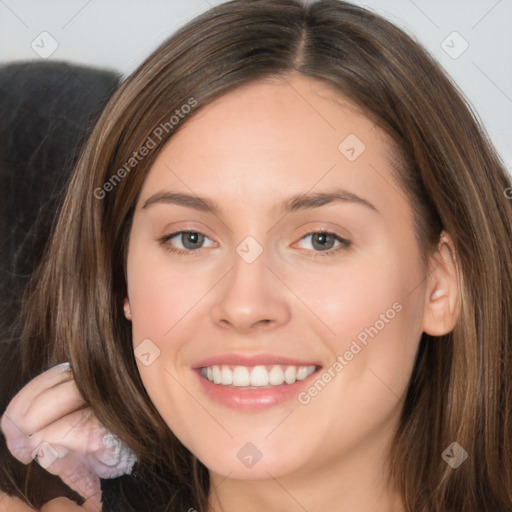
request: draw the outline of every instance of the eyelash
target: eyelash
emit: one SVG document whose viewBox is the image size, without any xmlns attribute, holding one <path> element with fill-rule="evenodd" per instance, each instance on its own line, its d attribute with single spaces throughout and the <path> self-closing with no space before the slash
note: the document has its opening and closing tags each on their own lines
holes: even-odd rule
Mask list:
<svg viewBox="0 0 512 512">
<path fill-rule="evenodd" d="M 348 240 L 339 236 L 332 232 L 328 231 L 316 231 L 310 232 L 304 235 L 300 240 L 308 236 L 315 234 L 320 234 L 332 235 L 339 244 L 336 248 L 330 249 L 326 251 L 317 251 L 311 250 L 313 254 L 313 257 L 322 257 L 335 256 L 342 251 L 346 250 L 351 246 L 351 242 Z M 306 250 L 309 252 L 310 250 Z"/>
<path fill-rule="evenodd" d="M 333 256 L 344 250 L 348 249 L 351 245 L 350 241 L 339 236 L 331 231 L 323 230 L 318 230 L 316 231 L 312 231 L 305 234 L 299 239 L 302 240 L 307 237 L 316 234 L 321 234 L 332 235 L 339 243 L 338 247 L 324 251 L 305 250 L 308 252 L 313 253 L 313 257 L 318 257 Z M 169 251 L 176 254 L 186 256 L 195 256 L 201 253 L 201 248 L 193 250 L 180 249 L 172 246 L 169 242 L 172 238 L 186 233 L 190 233 L 202 235 L 208 239 L 207 235 L 199 231 L 189 230 L 181 230 L 162 237 L 158 239 L 159 244 Z"/>
</svg>

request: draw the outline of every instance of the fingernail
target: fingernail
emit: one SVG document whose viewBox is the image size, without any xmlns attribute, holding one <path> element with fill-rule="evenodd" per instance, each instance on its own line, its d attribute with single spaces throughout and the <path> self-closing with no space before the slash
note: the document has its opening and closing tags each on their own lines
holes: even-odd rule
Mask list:
<svg viewBox="0 0 512 512">
<path fill-rule="evenodd" d="M 63 371 L 72 371 L 71 368 L 70 362 L 64 362 L 55 366 L 55 368 L 62 368 Z"/>
</svg>

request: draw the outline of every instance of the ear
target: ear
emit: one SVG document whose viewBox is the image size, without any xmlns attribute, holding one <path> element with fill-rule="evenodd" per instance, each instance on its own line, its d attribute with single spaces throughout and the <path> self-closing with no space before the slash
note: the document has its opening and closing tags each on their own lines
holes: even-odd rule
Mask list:
<svg viewBox="0 0 512 512">
<path fill-rule="evenodd" d="M 131 311 L 129 302 L 127 296 L 124 300 L 124 313 L 127 320 L 131 321 L 132 319 Z"/>
<path fill-rule="evenodd" d="M 460 296 L 458 284 L 458 271 L 453 243 L 448 234 L 443 231 L 436 251 L 429 256 L 429 273 L 427 279 L 426 293 L 422 329 L 426 333 L 433 336 L 441 336 L 448 333 L 454 328 L 460 311 Z"/>
</svg>

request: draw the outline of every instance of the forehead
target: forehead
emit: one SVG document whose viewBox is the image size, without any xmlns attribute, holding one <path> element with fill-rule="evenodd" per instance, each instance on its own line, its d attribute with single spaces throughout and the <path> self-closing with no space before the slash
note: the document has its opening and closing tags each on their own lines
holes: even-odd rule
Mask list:
<svg viewBox="0 0 512 512">
<path fill-rule="evenodd" d="M 214 198 L 224 203 L 240 197 L 259 201 L 258 205 L 263 208 L 266 201 L 278 201 L 281 196 L 303 193 L 307 191 L 343 187 L 358 195 L 365 195 L 371 202 L 382 203 L 401 199 L 398 185 L 394 181 L 389 160 L 390 143 L 386 135 L 351 102 L 321 82 L 299 75 L 251 83 L 226 94 L 202 108 L 187 119 L 162 150 L 150 171 L 142 190 L 141 201 L 160 190 L 170 189 Z"/>
</svg>

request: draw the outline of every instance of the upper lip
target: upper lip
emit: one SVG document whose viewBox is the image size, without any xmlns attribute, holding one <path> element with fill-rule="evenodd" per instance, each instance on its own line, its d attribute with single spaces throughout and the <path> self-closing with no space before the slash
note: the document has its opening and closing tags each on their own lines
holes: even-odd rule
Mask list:
<svg viewBox="0 0 512 512">
<path fill-rule="evenodd" d="M 210 357 L 193 364 L 192 367 L 197 369 L 210 366 L 223 364 L 228 365 L 243 366 L 273 365 L 271 364 L 280 365 L 309 366 L 314 365 L 318 367 L 321 366 L 319 362 L 311 360 L 301 360 L 282 355 L 270 354 L 255 354 L 228 353 Z"/>
</svg>

